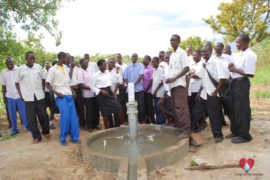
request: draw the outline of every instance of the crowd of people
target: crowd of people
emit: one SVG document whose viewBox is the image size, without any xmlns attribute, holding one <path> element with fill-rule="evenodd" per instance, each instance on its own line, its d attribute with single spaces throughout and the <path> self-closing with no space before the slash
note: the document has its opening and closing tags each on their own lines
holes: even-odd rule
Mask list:
<svg viewBox="0 0 270 180">
<path fill-rule="evenodd" d="M 194 50 L 190 47 L 185 50 L 180 48 L 180 36 L 174 33 L 169 40 L 173 51 L 160 51 L 158 55 L 152 58 L 148 55 L 144 55 L 142 63 L 138 62 L 138 57 L 136 53 L 132 54 L 130 65 L 125 64 L 120 53 L 106 60 L 102 59 L 92 63 L 88 54 L 81 58 L 78 65 L 70 54 L 63 52 L 58 53 L 58 60 L 51 65 L 47 62 L 44 68 L 35 62 L 35 54 L 29 50 L 26 54 L 26 64 L 19 67 L 15 66 L 12 57 L 7 57 L 6 62 L 7 68 L 2 71 L 0 77 L 5 102 L 12 127 L 12 135 L 18 134 L 16 110 L 18 110 L 23 124 L 27 130 L 31 131 L 34 144 L 40 142 L 43 134 L 46 139 L 50 139 L 50 128 L 54 128 L 52 122 L 55 113 L 60 113 L 60 145 L 66 145 L 66 138 L 68 134 L 74 144 L 80 143 L 79 130 L 86 130 L 90 132 L 94 129 L 100 129 L 99 121 L 101 113 L 105 129 L 127 125 L 128 121 L 126 104 L 128 100 L 127 87 L 129 83 L 134 83 L 135 98 L 137 102 L 139 123 L 166 125 L 176 127 L 179 139 L 190 138 L 191 133 L 197 133 L 203 130 L 207 125 L 205 120 L 208 116 L 215 143 L 223 142 L 222 126 L 227 124 L 223 115 L 229 116 L 231 133 L 224 137 L 230 139 L 232 143 L 241 143 L 250 141 L 252 138 L 249 132 L 250 128 L 251 114 L 249 99 L 250 84 L 249 78 L 254 76 L 256 66 L 257 56 L 249 47 L 249 37 L 245 35 L 239 35 L 236 40 L 237 53 L 232 54 L 231 49 L 229 45 L 224 46 L 221 42 L 217 42 L 212 49 L 212 42 L 206 42 L 202 49 Z M 37 118 L 42 129 L 41 134 L 38 127 Z M 50 110 L 50 115 L 47 114 L 47 106 Z"/>
</svg>

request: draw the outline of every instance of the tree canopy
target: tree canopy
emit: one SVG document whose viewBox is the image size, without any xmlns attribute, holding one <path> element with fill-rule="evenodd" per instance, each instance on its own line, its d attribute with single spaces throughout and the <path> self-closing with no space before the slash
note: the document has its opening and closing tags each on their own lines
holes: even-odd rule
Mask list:
<svg viewBox="0 0 270 180">
<path fill-rule="evenodd" d="M 60 7 L 61 0 L 5 0 L 1 0 L 0 5 L 0 27 L 2 32 L 11 31 L 15 25 L 20 25 L 20 27 L 31 35 L 36 32 L 43 28 L 51 34 L 56 40 L 56 45 L 60 44 L 60 42 L 62 35 L 61 31 L 58 30 L 58 22 L 55 18 L 57 9 L 61 8 Z M 42 35 L 42 33 L 39 34 Z"/>
<path fill-rule="evenodd" d="M 216 17 L 212 16 L 206 19 L 203 19 L 206 23 L 210 25 L 214 32 L 224 35 L 225 42 L 230 42 L 234 41 L 236 37 L 240 34 L 248 34 L 251 40 L 251 45 L 255 44 L 270 36 L 269 30 L 270 18 L 269 14 L 270 12 L 270 0 L 232 0 L 232 3 L 221 3 L 218 8 L 220 12 Z"/>
<path fill-rule="evenodd" d="M 201 40 L 201 38 L 197 36 L 191 36 L 186 39 L 182 41 L 181 40 L 180 46 L 181 48 L 186 49 L 187 47 L 191 47 L 193 50 L 197 50 L 202 48 L 202 47 L 206 41 L 207 40 Z"/>
</svg>

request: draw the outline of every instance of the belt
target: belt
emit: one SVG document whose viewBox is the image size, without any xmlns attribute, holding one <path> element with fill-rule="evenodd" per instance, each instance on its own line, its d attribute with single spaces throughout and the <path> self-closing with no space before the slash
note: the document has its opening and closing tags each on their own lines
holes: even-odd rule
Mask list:
<svg viewBox="0 0 270 180">
<path fill-rule="evenodd" d="M 248 80 L 248 78 L 246 77 L 239 77 L 231 80 L 234 81 L 239 81 L 244 80 Z"/>
</svg>

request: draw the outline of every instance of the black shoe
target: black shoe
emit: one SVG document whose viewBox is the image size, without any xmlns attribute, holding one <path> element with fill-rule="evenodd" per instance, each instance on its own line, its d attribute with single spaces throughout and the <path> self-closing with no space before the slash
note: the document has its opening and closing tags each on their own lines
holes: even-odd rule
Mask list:
<svg viewBox="0 0 270 180">
<path fill-rule="evenodd" d="M 215 143 L 219 143 L 222 142 L 224 138 L 222 137 L 220 138 L 214 138 L 215 142 Z"/>
<path fill-rule="evenodd" d="M 230 139 L 238 137 L 239 136 L 233 135 L 235 134 L 231 133 L 230 134 L 225 136 L 226 139 Z"/>
<path fill-rule="evenodd" d="M 231 140 L 231 142 L 235 144 L 246 143 L 244 142 L 248 142 L 251 140 L 247 140 L 241 137 L 238 137 Z"/>
<path fill-rule="evenodd" d="M 223 126 L 228 126 L 228 125 L 225 120 L 224 122 L 223 120 L 222 125 Z"/>
</svg>

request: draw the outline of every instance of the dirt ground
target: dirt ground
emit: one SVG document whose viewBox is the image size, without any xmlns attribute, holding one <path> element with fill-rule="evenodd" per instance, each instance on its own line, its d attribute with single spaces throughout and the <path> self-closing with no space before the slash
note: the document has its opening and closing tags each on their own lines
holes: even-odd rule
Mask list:
<svg viewBox="0 0 270 180">
<path fill-rule="evenodd" d="M 187 156 L 175 165 L 161 169 L 157 169 L 150 174 L 150 179 L 193 179 L 191 180 L 201 179 L 270 179 L 270 104 L 269 100 L 251 100 L 252 106 L 256 113 L 252 115 L 251 132 L 253 139 L 251 142 L 237 145 L 232 144 L 229 140 L 225 140 L 219 144 L 215 144 L 212 137 L 209 125 L 203 132 L 204 142 L 203 146 L 199 148 L 191 147 Z M 0 179 L 65 179 L 91 179 L 106 180 L 117 179 L 117 175 L 98 171 L 91 167 L 87 167 L 82 161 L 82 157 L 80 151 L 80 145 L 69 143 L 64 147 L 60 146 L 58 142 L 59 132 L 58 128 L 51 132 L 52 137 L 51 140 L 43 140 L 40 144 L 31 145 L 31 134 L 19 125 L 20 132 L 16 137 L 3 139 L 0 142 Z M 253 158 L 255 162 L 254 166 L 246 175 L 242 168 L 229 168 L 213 170 L 199 170 L 193 171 L 184 169 L 190 166 L 192 160 L 198 163 L 206 163 L 210 165 L 216 165 L 238 163 L 241 158 Z M 0 132 L 5 136 L 10 133 L 10 129 L 7 129 L 7 122 L 5 118 L 0 121 Z M 90 133 L 86 131 L 80 131 L 81 141 L 85 141 Z M 223 128 L 224 135 L 229 134 L 229 126 Z M 53 123 L 58 127 L 58 121 Z"/>
</svg>

